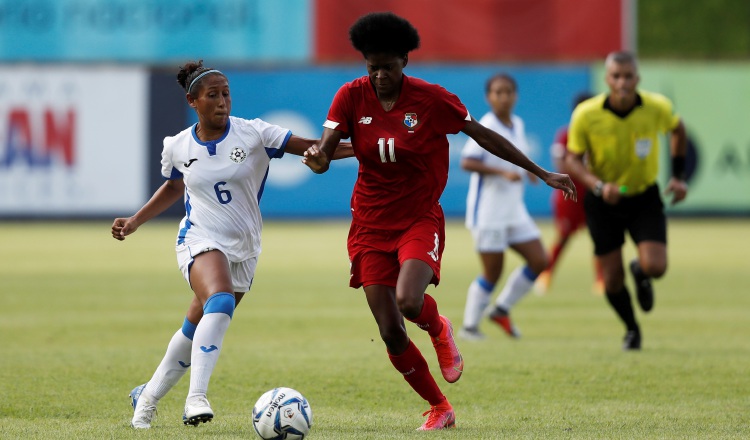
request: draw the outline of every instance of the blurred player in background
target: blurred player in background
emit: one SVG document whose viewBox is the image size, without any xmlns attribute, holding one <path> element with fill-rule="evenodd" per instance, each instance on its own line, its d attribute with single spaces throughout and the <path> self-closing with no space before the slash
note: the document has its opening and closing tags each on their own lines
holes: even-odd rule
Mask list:
<svg viewBox="0 0 750 440">
<path fill-rule="evenodd" d="M 667 270 L 667 225 L 664 207 L 657 182 L 660 152 L 659 135 L 670 131 L 670 153 L 672 160 L 672 174 L 664 193 L 672 195 L 672 205 L 681 201 L 688 195 L 685 177 L 686 131 L 681 118 L 673 112 L 672 102 L 662 95 L 636 89 L 640 79 L 637 61 L 633 54 L 626 52 L 613 52 L 605 60 L 606 81 L 610 92 L 593 97 L 577 106 L 572 115 L 568 143 L 569 154 L 565 161 L 570 174 L 590 189 L 584 200 L 588 228 L 594 244 L 594 251 L 602 269 L 607 300 L 627 328 L 623 346 L 624 350 L 637 350 L 641 348 L 642 338 L 626 285 L 622 249 L 627 231 L 636 245 L 638 257 L 628 264 L 636 286 L 638 303 L 644 312 L 650 311 L 655 303 L 651 279 L 661 277 Z"/>
<path fill-rule="evenodd" d="M 163 359 L 149 382 L 135 388 L 130 394 L 134 411 L 131 425 L 135 428 L 150 428 L 158 403 L 191 366 L 190 385 L 183 416 L 184 425 L 195 425 L 212 420 L 214 413 L 207 399 L 209 381 L 222 348 L 222 342 L 236 307 L 252 283 L 261 246 L 262 223 L 259 203 L 271 159 L 282 157 L 285 152 L 301 155 L 315 142 L 295 136 L 288 130 L 257 119 L 249 120 L 231 116 L 231 98 L 228 80 L 220 71 L 203 67 L 201 62 L 190 62 L 181 67 L 177 76 L 178 83 L 185 89 L 187 102 L 197 113 L 199 122 L 174 136 L 165 138 L 162 156 L 162 174 L 166 181 L 133 217 L 115 219 L 112 228 L 113 238 L 123 240 L 140 226 L 161 213 L 178 200 L 184 198 L 186 213 L 179 226 L 176 247 L 178 265 L 194 294 L 181 328 L 173 335 Z M 352 156 L 351 146 L 338 148 L 336 158 Z"/>
<path fill-rule="evenodd" d="M 573 234 L 585 226 L 585 212 L 583 206 L 583 198 L 586 192 L 586 186 L 577 180 L 573 179 L 580 200 L 574 201 L 566 198 L 559 192 L 553 192 L 552 199 L 553 218 L 557 235 L 549 252 L 550 256 L 549 266 L 540 274 L 535 284 L 535 291 L 540 294 L 546 294 L 549 289 L 556 266 L 563 251 Z M 567 125 L 558 130 L 551 148 L 551 155 L 556 168 L 560 173 L 567 173 L 565 166 L 565 158 L 568 153 L 567 145 L 568 135 L 568 127 Z M 598 260 L 594 259 L 595 279 L 592 291 L 598 295 L 604 295 L 604 287 L 601 269 Z M 580 103 L 592 97 L 592 93 L 582 92 L 575 97 L 573 103 L 573 110 Z"/>
<path fill-rule="evenodd" d="M 351 201 L 352 222 L 348 239 L 348 251 L 351 264 L 350 287 L 362 287 L 393 366 L 419 395 L 430 404 L 429 416 L 419 430 L 434 430 L 454 427 L 455 411 L 436 383 L 421 352 L 407 335 L 404 318 L 428 332 L 435 348 L 443 377 L 451 384 L 461 377 L 464 362 L 455 343 L 451 322 L 439 313 L 436 301 L 424 292 L 429 284 L 438 284 L 445 236 L 444 216 L 439 201 L 448 179 L 449 145 L 446 134 L 462 131 L 490 152 L 533 172 L 551 186 L 560 189 L 575 198 L 575 190 L 569 176 L 546 172 L 530 160 L 506 139 L 473 120 L 459 99 L 442 87 L 402 74 L 409 61 L 409 52 L 419 47 L 419 33 L 408 21 L 391 13 L 372 13 L 359 18 L 349 31 L 352 46 L 363 55 L 368 75 L 343 85 L 335 95 L 326 120 L 320 147 L 312 147 L 305 156 L 311 159 L 323 158 L 326 166 L 318 167 L 317 162 L 308 164 L 317 173 L 326 172 L 340 139 L 350 137 L 360 166 Z"/>
<path fill-rule="evenodd" d="M 471 172 L 471 177 L 466 206 L 466 226 L 471 232 L 482 266 L 481 274 L 469 285 L 466 302 L 463 325 L 460 334 L 465 339 L 478 340 L 485 337 L 479 330 L 480 321 L 503 270 L 505 250 L 511 248 L 524 259 L 525 264 L 512 272 L 489 314 L 489 318 L 496 323 L 511 337 L 520 338 L 520 333 L 511 321 L 509 313 L 512 307 L 530 291 L 537 277 L 548 265 L 547 255 L 540 239 L 540 231 L 529 214 L 524 201 L 524 175 L 528 176 L 533 183 L 537 182 L 536 177 L 519 166 L 504 160 L 481 147 L 474 139 L 469 139 L 463 148 L 461 165 L 464 170 Z M 485 88 L 486 99 L 491 108 L 478 122 L 484 126 L 508 139 L 521 151 L 526 154 L 529 150 L 523 119 L 513 113 L 518 97 L 517 82 L 508 74 L 498 74 L 488 79 Z"/>
</svg>

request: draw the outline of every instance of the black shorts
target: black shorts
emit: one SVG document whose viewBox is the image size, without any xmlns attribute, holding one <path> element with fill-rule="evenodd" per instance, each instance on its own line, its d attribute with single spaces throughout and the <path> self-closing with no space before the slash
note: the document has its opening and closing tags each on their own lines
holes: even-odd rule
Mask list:
<svg viewBox="0 0 750 440">
<path fill-rule="evenodd" d="M 625 240 L 625 231 L 628 231 L 632 239 L 636 244 L 645 241 L 654 241 L 666 244 L 666 218 L 658 185 L 654 184 L 642 193 L 631 197 L 623 197 L 617 205 L 606 204 L 601 197 L 594 196 L 591 192 L 587 192 L 584 201 L 584 206 L 588 228 L 594 244 L 594 254 L 600 256 L 622 247 Z"/>
</svg>

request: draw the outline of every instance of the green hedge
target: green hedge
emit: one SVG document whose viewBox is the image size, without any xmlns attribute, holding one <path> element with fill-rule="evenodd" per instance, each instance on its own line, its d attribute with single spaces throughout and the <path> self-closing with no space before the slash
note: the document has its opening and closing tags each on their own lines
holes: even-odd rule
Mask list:
<svg viewBox="0 0 750 440">
<path fill-rule="evenodd" d="M 638 0 L 638 52 L 642 57 L 714 59 L 744 59 L 750 57 L 750 1 L 746 0 Z"/>
</svg>

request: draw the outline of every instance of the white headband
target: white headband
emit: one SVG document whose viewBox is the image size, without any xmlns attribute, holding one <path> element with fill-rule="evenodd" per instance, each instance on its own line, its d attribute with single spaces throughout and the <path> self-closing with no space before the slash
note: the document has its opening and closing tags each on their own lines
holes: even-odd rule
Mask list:
<svg viewBox="0 0 750 440">
<path fill-rule="evenodd" d="M 218 73 L 223 75 L 223 73 L 218 70 L 214 69 L 210 69 L 210 70 L 205 71 L 192 80 L 187 90 L 187 93 L 190 94 L 193 85 L 202 77 L 212 73 Z"/>
</svg>

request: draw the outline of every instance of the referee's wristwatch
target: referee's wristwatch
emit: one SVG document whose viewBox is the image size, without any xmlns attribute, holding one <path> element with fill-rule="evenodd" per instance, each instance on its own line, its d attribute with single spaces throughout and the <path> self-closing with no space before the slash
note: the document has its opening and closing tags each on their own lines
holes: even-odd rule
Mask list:
<svg viewBox="0 0 750 440">
<path fill-rule="evenodd" d="M 595 185 L 592 191 L 593 194 L 598 197 L 601 197 L 603 192 L 604 182 L 600 180 L 598 180 Z"/>
</svg>

